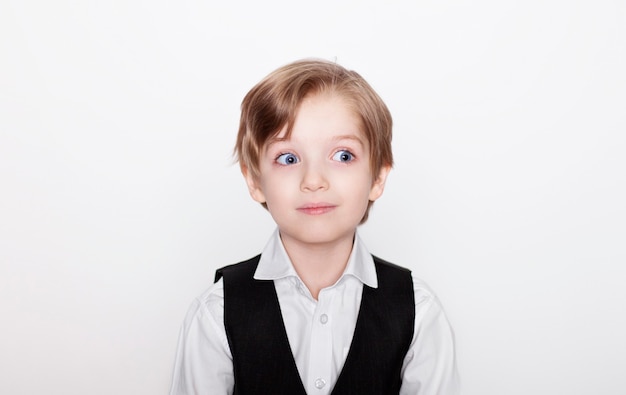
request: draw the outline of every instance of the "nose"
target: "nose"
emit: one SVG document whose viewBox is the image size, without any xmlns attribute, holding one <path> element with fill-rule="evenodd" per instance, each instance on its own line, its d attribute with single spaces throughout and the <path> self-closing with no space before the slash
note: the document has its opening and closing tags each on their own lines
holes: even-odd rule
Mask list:
<svg viewBox="0 0 626 395">
<path fill-rule="evenodd" d="M 304 171 L 300 187 L 302 191 L 315 192 L 315 191 L 328 189 L 329 184 L 325 173 L 322 167 L 318 165 L 314 164 L 310 164 L 303 169 Z"/>
</svg>

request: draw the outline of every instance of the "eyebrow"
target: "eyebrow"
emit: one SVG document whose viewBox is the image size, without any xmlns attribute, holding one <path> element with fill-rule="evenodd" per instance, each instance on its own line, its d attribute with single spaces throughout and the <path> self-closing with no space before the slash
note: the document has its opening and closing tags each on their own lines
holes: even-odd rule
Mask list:
<svg viewBox="0 0 626 395">
<path fill-rule="evenodd" d="M 282 137 L 281 138 L 277 137 L 273 137 L 269 139 L 268 139 L 266 143 L 262 149 L 265 152 L 269 151 L 272 147 L 274 145 L 278 143 L 284 142 L 289 140 L 289 139 Z"/>
<path fill-rule="evenodd" d="M 343 135 L 337 136 L 333 138 L 334 141 L 349 140 L 355 141 L 363 147 L 365 146 L 365 145 L 362 138 L 356 135 L 352 134 L 347 134 L 349 135 Z"/>
<path fill-rule="evenodd" d="M 273 137 L 269 139 L 268 139 L 266 144 L 268 147 L 272 145 L 273 144 L 286 141 L 289 141 L 289 139 L 284 137 Z"/>
<path fill-rule="evenodd" d="M 344 134 L 346 135 L 341 135 L 333 137 L 332 139 L 335 143 L 344 140 L 349 140 L 358 143 L 361 147 L 365 147 L 365 144 L 362 138 L 357 135 L 353 134 Z M 290 138 L 280 137 L 273 137 L 268 140 L 266 145 L 266 149 L 269 149 L 273 145 L 278 143 L 285 142 L 290 140 Z"/>
</svg>

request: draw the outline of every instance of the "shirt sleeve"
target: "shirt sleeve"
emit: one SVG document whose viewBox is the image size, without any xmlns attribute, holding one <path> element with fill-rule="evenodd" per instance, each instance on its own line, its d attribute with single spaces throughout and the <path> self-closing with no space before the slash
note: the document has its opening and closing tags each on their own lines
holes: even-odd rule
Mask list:
<svg viewBox="0 0 626 395">
<path fill-rule="evenodd" d="M 223 300 L 223 282 L 221 280 L 214 284 L 201 296 L 194 301 L 189 309 L 180 332 L 179 337 L 170 395 L 229 395 L 233 393 L 234 379 L 233 372 L 232 357 L 228 343 L 223 322 L 224 305 Z"/>
<path fill-rule="evenodd" d="M 400 395 L 459 395 L 460 387 L 456 361 L 453 331 L 438 299 L 425 283 L 414 277 L 415 307 L 416 311 L 414 336 L 402 368 L 402 383 Z"/>
</svg>

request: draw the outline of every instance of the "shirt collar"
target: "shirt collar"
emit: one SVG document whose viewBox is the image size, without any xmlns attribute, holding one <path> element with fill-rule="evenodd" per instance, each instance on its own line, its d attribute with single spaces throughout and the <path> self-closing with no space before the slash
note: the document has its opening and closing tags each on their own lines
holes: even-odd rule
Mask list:
<svg viewBox="0 0 626 395">
<path fill-rule="evenodd" d="M 298 277 L 296 272 L 288 256 L 281 240 L 279 231 L 277 228 L 273 233 L 262 252 L 258 266 L 253 277 L 258 280 L 275 280 L 288 277 Z M 356 232 L 353 247 L 345 270 L 341 278 L 348 276 L 352 276 L 356 278 L 364 284 L 372 288 L 377 288 L 378 283 L 373 258 Z"/>
</svg>

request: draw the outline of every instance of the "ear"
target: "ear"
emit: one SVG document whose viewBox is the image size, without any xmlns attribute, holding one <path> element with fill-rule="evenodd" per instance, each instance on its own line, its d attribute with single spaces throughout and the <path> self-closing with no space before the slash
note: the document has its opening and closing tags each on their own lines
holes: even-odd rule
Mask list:
<svg viewBox="0 0 626 395">
<path fill-rule="evenodd" d="M 262 190 L 259 184 L 258 177 L 254 176 L 250 170 L 245 165 L 241 165 L 241 171 L 246 181 L 250 195 L 255 201 L 262 204 L 266 202 L 266 199 Z"/>
<path fill-rule="evenodd" d="M 369 199 L 372 202 L 376 200 L 382 195 L 387 177 L 392 167 L 387 165 L 382 167 L 381 168 L 378 175 L 374 181 L 373 180 L 372 186 L 370 190 Z"/>
</svg>

